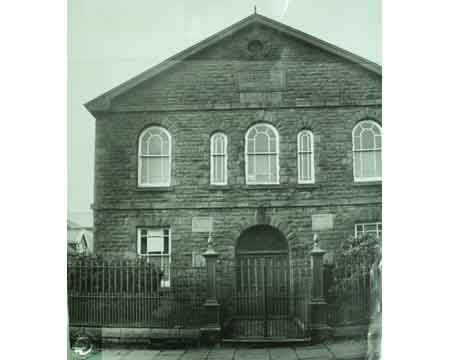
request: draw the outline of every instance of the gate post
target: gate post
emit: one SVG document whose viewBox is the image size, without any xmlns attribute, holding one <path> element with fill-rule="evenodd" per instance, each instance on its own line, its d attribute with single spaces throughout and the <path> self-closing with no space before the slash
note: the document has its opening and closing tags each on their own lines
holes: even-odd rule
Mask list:
<svg viewBox="0 0 450 360">
<path fill-rule="evenodd" d="M 317 235 L 314 233 L 314 245 L 312 251 L 310 252 L 312 260 L 312 295 L 310 304 L 311 324 L 311 335 L 313 342 L 318 342 L 323 340 L 328 336 L 331 329 L 327 324 L 327 303 L 325 302 L 324 291 L 323 262 L 325 251 L 320 248 L 318 242 Z"/>
<path fill-rule="evenodd" d="M 206 295 L 206 299 L 203 305 L 205 317 L 205 325 L 200 329 L 201 337 L 208 342 L 213 343 L 219 340 L 221 331 L 220 320 L 220 305 L 217 298 L 216 271 L 216 265 L 218 254 L 213 248 L 212 244 L 211 233 L 208 239 L 208 248 L 203 254 L 206 264 L 206 274 L 207 278 Z"/>
</svg>

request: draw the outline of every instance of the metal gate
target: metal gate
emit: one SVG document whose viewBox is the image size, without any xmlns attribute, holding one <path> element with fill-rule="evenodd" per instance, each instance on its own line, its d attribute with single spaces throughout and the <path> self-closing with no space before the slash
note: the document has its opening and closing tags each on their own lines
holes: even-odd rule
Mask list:
<svg viewBox="0 0 450 360">
<path fill-rule="evenodd" d="M 222 299 L 224 327 L 224 337 L 229 338 L 269 338 L 298 339 L 307 337 L 308 322 L 309 278 L 300 272 L 300 267 L 294 267 L 289 264 L 287 252 L 280 251 L 275 253 L 268 253 L 240 254 L 236 259 L 234 266 L 234 278 L 232 282 L 230 291 Z M 231 270 L 227 273 L 231 275 Z"/>
</svg>

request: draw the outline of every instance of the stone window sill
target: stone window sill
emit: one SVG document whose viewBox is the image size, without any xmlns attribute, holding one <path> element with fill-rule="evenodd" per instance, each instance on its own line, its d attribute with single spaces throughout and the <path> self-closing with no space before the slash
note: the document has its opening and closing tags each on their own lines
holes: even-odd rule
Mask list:
<svg viewBox="0 0 450 360">
<path fill-rule="evenodd" d="M 296 188 L 302 190 L 314 190 L 320 188 L 320 185 L 316 183 L 313 183 L 309 184 L 296 184 Z"/>
<path fill-rule="evenodd" d="M 316 189 L 320 187 L 321 186 L 315 183 L 313 184 L 272 184 L 262 185 L 264 184 L 258 185 L 243 185 L 244 190 L 245 189 L 251 190 L 268 189 L 278 189 L 282 190 L 291 189 L 308 190 L 312 190 Z"/>
<path fill-rule="evenodd" d="M 355 182 L 354 181 L 353 186 L 358 187 L 375 186 L 380 186 L 382 185 L 382 181 L 361 181 L 359 182 Z"/>
<path fill-rule="evenodd" d="M 212 190 L 219 190 L 217 191 L 226 190 L 231 190 L 231 186 L 229 185 L 209 185 L 209 189 Z"/>
<path fill-rule="evenodd" d="M 166 186 L 164 187 L 138 187 L 137 186 L 136 191 L 141 192 L 164 192 L 173 191 L 175 187 L 171 186 Z"/>
</svg>

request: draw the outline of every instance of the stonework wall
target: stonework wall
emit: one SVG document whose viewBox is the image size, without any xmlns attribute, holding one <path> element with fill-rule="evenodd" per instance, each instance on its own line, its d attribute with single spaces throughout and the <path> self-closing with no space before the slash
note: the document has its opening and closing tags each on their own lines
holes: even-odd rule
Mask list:
<svg viewBox="0 0 450 360">
<path fill-rule="evenodd" d="M 265 28 L 254 28 L 238 33 L 151 80 L 114 99 L 109 112 L 96 113 L 95 193 L 94 212 L 96 251 L 136 255 L 136 229 L 140 226 L 171 226 L 173 260 L 190 262 L 192 250 L 201 251 L 206 248 L 206 234 L 191 233 L 192 216 L 211 216 L 215 219 L 213 236 L 216 250 L 225 258 L 233 258 L 235 241 L 242 230 L 261 221 L 255 213 L 264 208 L 267 222 L 280 229 L 288 239 L 292 259 L 302 256 L 312 247 L 311 214 L 330 213 L 335 215 L 335 229 L 320 233 L 321 245 L 327 250 L 333 250 L 342 239 L 352 234 L 356 222 L 381 221 L 381 184 L 355 184 L 353 180 L 352 129 L 357 122 L 364 119 L 373 119 L 381 124 L 381 77 L 336 56 Z M 248 128 L 259 121 L 272 124 L 279 132 L 280 185 L 250 186 L 245 184 L 244 136 Z M 171 187 L 158 189 L 138 188 L 137 183 L 137 147 L 140 133 L 150 125 L 164 126 L 172 135 L 172 158 Z M 209 142 L 211 134 L 220 130 L 228 136 L 228 186 L 209 186 Z M 314 133 L 315 185 L 297 185 L 297 132 L 308 128 Z M 246 45 L 253 39 L 259 39 L 264 47 L 260 58 L 254 61 L 246 51 Z"/>
</svg>

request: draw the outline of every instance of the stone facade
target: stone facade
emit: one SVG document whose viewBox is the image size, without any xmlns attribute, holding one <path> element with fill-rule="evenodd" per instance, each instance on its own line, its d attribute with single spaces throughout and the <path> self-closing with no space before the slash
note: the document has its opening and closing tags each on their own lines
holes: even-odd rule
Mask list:
<svg viewBox="0 0 450 360">
<path fill-rule="evenodd" d="M 213 238 L 215 249 L 222 258 L 232 259 L 237 238 L 244 229 L 256 224 L 269 224 L 279 229 L 287 238 L 291 260 L 302 259 L 311 250 L 313 236 L 311 215 L 329 213 L 334 215 L 334 228 L 319 233 L 322 248 L 330 252 L 345 238 L 354 233 L 354 223 L 381 221 L 381 183 L 355 183 L 353 178 L 352 129 L 359 120 L 371 119 L 381 124 L 381 75 L 358 64 L 261 22 L 257 15 L 245 26 L 226 34 L 209 46 L 193 53 L 178 63 L 175 59 L 169 68 L 109 99 L 107 110 L 89 109 L 96 119 L 94 228 L 96 252 L 137 256 L 137 228 L 143 226 L 169 226 L 171 230 L 172 261 L 190 264 L 192 251 L 201 252 L 207 248 L 207 234 L 192 232 L 192 217 L 209 216 L 214 218 Z M 271 123 L 279 132 L 279 155 L 280 185 L 245 185 L 245 133 L 250 126 L 259 122 Z M 172 136 L 171 186 L 166 188 L 140 188 L 137 183 L 138 139 L 142 131 L 153 124 L 166 128 Z M 228 137 L 228 185 L 211 187 L 209 161 L 210 137 L 215 131 L 223 131 Z M 297 133 L 304 128 L 314 132 L 315 184 L 302 185 L 297 183 Z M 248 44 L 257 41 L 256 50 Z"/>
</svg>

